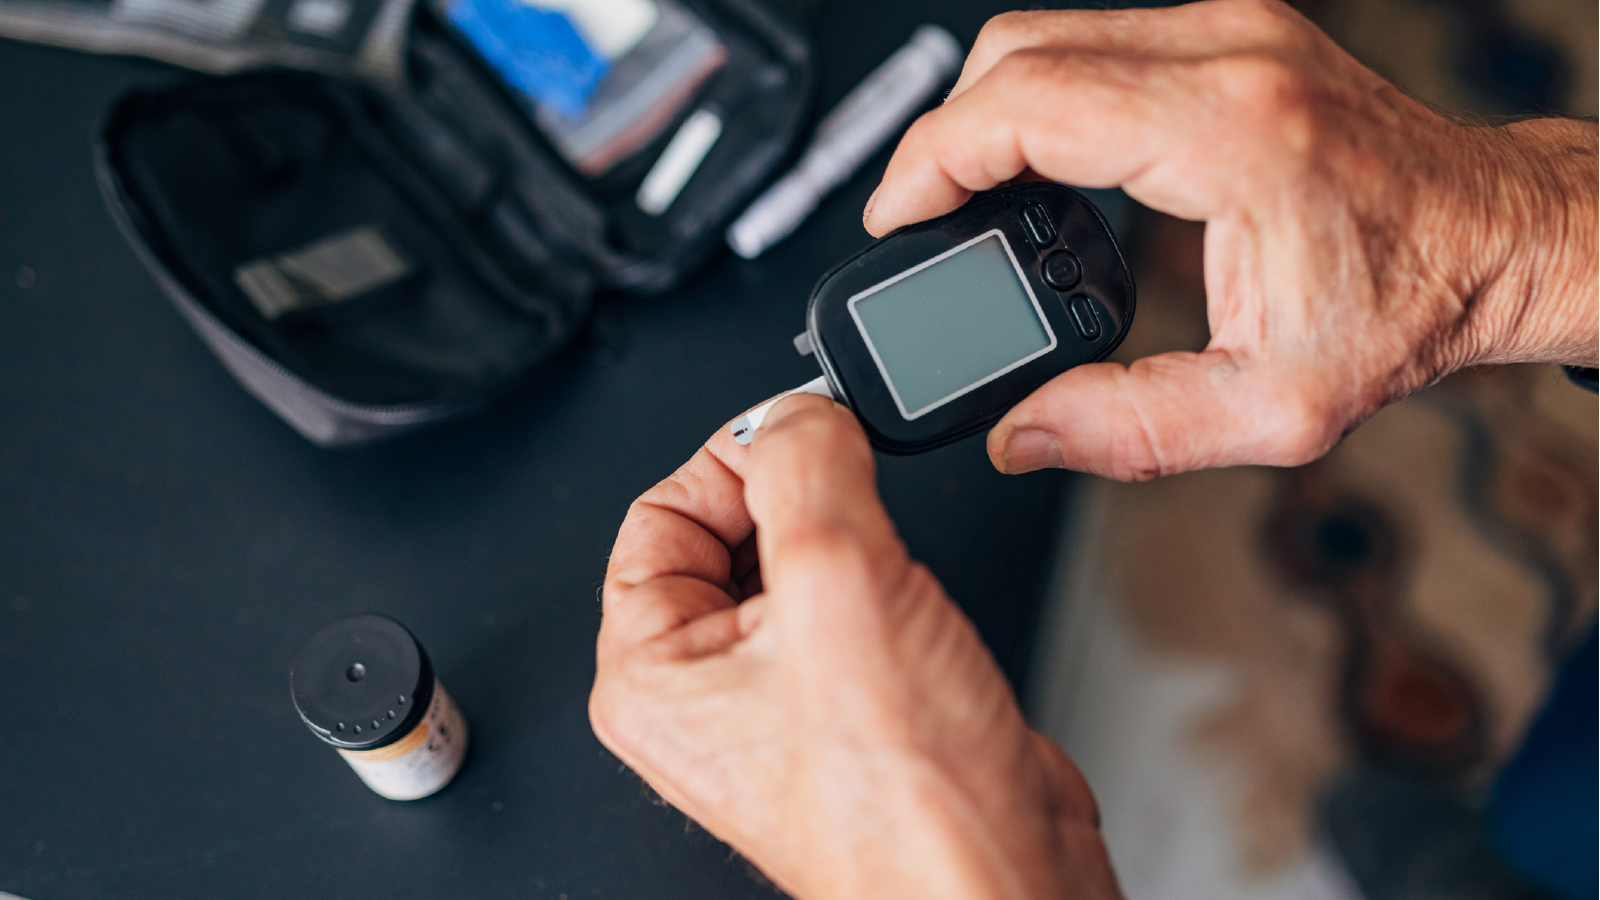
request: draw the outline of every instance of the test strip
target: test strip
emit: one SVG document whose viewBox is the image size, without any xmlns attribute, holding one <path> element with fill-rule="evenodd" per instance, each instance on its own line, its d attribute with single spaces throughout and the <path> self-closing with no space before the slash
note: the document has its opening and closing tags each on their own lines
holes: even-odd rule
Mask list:
<svg viewBox="0 0 1600 900">
<path fill-rule="evenodd" d="M 702 108 L 693 113 L 681 126 L 648 173 L 638 189 L 636 201 L 640 209 L 649 215 L 656 216 L 665 212 L 677 198 L 719 138 L 723 127 L 722 119 L 711 110 Z"/>
<path fill-rule="evenodd" d="M 779 401 L 791 395 L 799 393 L 810 393 L 837 400 L 825 376 L 819 377 L 799 387 L 783 393 L 754 408 L 730 424 L 730 429 L 737 443 L 744 445 L 751 443 L 755 431 L 759 429 L 770 409 Z"/>
</svg>

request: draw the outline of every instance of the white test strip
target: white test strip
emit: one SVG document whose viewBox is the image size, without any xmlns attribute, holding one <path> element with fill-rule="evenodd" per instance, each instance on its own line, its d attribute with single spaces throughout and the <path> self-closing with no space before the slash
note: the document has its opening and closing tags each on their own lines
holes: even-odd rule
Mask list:
<svg viewBox="0 0 1600 900">
<path fill-rule="evenodd" d="M 720 136 L 723 126 L 720 116 L 708 109 L 703 108 L 695 111 L 680 127 L 643 180 L 636 195 L 636 203 L 642 211 L 653 216 L 663 214 L 678 197 Z"/>
<path fill-rule="evenodd" d="M 529 0 L 520 0 L 526 5 L 562 13 L 591 48 L 612 61 L 618 60 L 640 43 L 660 19 L 659 7 L 649 0 Z"/>
<path fill-rule="evenodd" d="M 783 393 L 754 408 L 731 423 L 730 429 L 737 443 L 747 445 L 752 441 L 755 431 L 759 429 L 770 409 L 780 400 L 797 393 L 810 393 L 837 400 L 824 375 L 819 377 L 799 387 Z"/>
</svg>

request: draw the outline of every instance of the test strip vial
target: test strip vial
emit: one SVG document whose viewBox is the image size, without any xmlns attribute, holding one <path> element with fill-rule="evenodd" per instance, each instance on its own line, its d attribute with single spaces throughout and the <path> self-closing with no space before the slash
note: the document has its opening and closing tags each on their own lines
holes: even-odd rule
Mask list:
<svg viewBox="0 0 1600 900">
<path fill-rule="evenodd" d="M 369 614 L 342 619 L 313 635 L 295 659 L 291 673 L 291 692 L 299 716 L 318 738 L 334 747 L 368 787 L 380 795 L 393 800 L 414 800 L 434 794 L 452 780 L 464 761 L 468 740 L 466 722 L 434 673 L 425 649 L 403 625 L 385 616 Z"/>
</svg>

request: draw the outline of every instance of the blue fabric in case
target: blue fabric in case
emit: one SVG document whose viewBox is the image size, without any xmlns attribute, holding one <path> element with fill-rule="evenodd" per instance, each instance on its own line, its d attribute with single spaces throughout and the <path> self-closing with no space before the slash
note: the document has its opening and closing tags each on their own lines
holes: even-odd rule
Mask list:
<svg viewBox="0 0 1600 900">
<path fill-rule="evenodd" d="M 511 87 L 570 118 L 581 115 L 591 94 L 609 71 L 609 61 L 591 49 L 564 14 L 527 5 L 519 0 L 458 0 L 449 7 L 447 15 L 456 28 Z"/>
</svg>

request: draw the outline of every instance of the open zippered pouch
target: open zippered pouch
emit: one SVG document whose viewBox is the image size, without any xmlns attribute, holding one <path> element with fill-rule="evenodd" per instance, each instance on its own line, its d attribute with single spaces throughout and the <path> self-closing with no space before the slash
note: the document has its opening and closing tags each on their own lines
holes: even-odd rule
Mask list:
<svg viewBox="0 0 1600 900">
<path fill-rule="evenodd" d="M 192 81 L 119 99 L 108 118 L 96 158 L 103 192 L 118 223 L 175 305 L 241 383 L 308 439 L 322 446 L 356 445 L 467 412 L 522 384 L 559 374 L 565 349 L 581 331 L 596 291 L 661 292 L 671 287 L 719 247 L 723 229 L 785 160 L 805 115 L 812 79 L 809 45 L 792 24 L 752 0 L 678 0 L 714 33 L 720 55 L 673 115 L 598 165 L 558 142 L 550 127 L 451 23 L 443 1 L 414 10 L 406 33 L 402 84 L 385 90 L 357 79 L 276 68 Z M 680 160 L 686 133 L 697 145 L 689 167 Z"/>
</svg>

